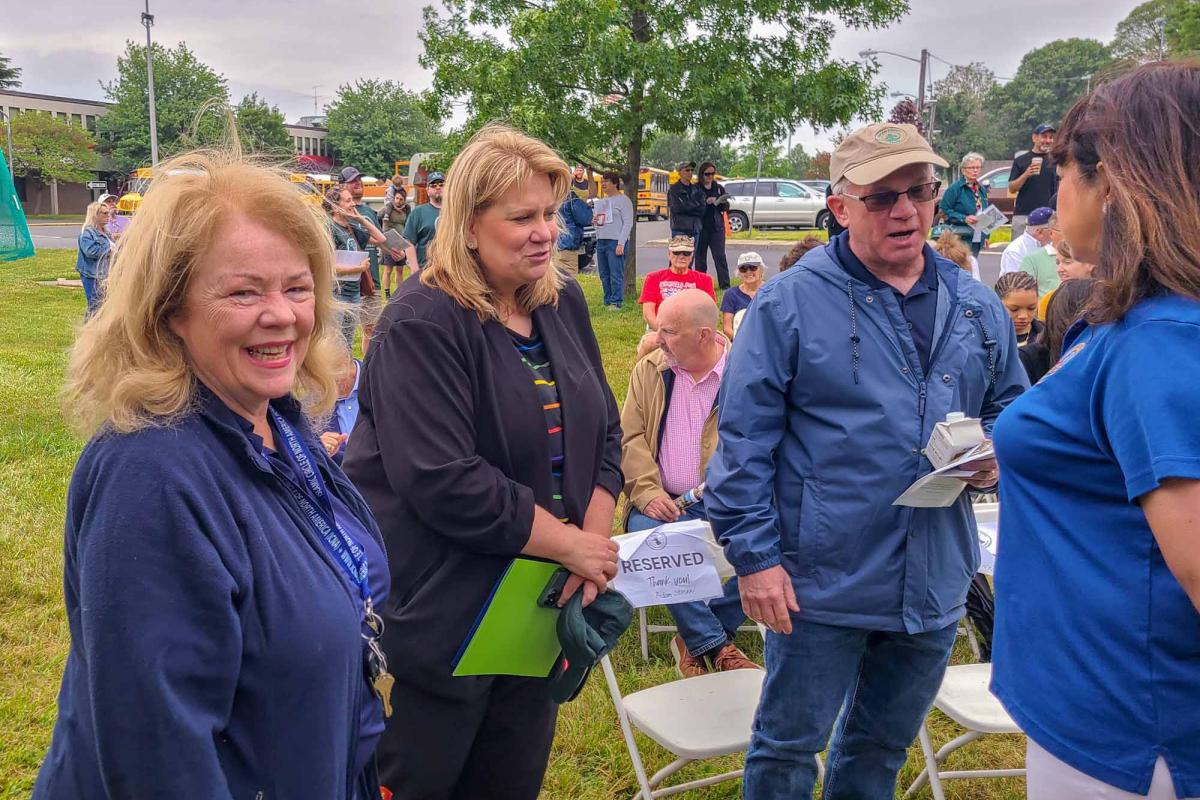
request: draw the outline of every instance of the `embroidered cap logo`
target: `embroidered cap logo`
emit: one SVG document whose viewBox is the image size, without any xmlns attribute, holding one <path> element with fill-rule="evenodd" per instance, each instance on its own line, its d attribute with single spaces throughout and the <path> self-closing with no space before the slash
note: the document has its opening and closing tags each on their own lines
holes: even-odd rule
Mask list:
<svg viewBox="0 0 1200 800">
<path fill-rule="evenodd" d="M 894 145 L 902 143 L 907 137 L 904 131 L 897 127 L 888 127 L 880 130 L 875 134 L 875 138 L 879 143 L 889 145 Z"/>
</svg>

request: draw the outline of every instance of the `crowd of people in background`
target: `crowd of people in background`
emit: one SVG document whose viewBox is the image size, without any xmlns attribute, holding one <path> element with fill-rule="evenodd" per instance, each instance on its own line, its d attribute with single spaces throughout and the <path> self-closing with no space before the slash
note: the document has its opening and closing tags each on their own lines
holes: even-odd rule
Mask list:
<svg viewBox="0 0 1200 800">
<path fill-rule="evenodd" d="M 520 555 L 560 563 L 566 574 L 557 605 L 628 620 L 628 603 L 608 589 L 619 568 L 614 523 L 631 532 L 682 520 L 707 521 L 736 574 L 713 600 L 675 604 L 671 657 L 683 678 L 733 670 L 765 671 L 742 784 L 750 800 L 811 796 L 823 751 L 825 798 L 893 797 L 898 772 L 941 684 L 962 616 L 984 606 L 995 694 L 1026 734 L 1029 798 L 1200 798 L 1200 438 L 1191 412 L 1200 383 L 1200 225 L 1200 203 L 1199 66 L 1151 64 L 1097 88 L 1074 105 L 1059 129 L 1040 124 L 1010 172 L 1017 212 L 993 290 L 978 280 L 978 258 L 989 236 L 974 225 L 988 206 L 981 153 L 968 153 L 942 198 L 936 170 L 950 167 L 911 124 L 876 123 L 849 133 L 831 156 L 828 206 L 839 232 L 796 242 L 770 279 L 758 252 L 741 252 L 734 286 L 725 259 L 724 194 L 712 163 L 678 165 L 664 267 L 647 274 L 638 299 L 645 328 L 622 409 L 613 396 L 578 273 L 585 229 L 593 227 L 604 308 L 620 309 L 635 209 L 615 172 L 602 175 L 600 196 L 547 145 L 501 124 L 483 128 L 443 172 L 427 175 L 428 202 L 411 208 L 402 181 L 389 184 L 382 216 L 364 202 L 360 171 L 346 166 L 315 216 L 283 175 L 234 155 L 185 154 L 169 164 L 126 233 L 110 231 L 111 200 L 90 205 L 77 256 L 89 311 L 68 365 L 65 395 L 87 443 L 72 478 L 66 511 L 65 592 L 71 636 L 53 739 L 33 794 L 40 800 L 113 795 L 533 800 L 539 795 L 555 734 L 563 675 L 592 664 L 560 664 L 552 677 L 455 676 L 456 655 L 501 578 Z M 957 412 L 979 420 L 996 451 L 964 466 L 965 491 L 943 507 L 906 507 L 893 501 L 932 467 L 926 449 L 935 425 Z M 998 491 L 1003 511 L 994 598 L 983 580 L 971 497 Z M 767 628 L 762 665 L 734 640 L 747 617 Z"/>
</svg>

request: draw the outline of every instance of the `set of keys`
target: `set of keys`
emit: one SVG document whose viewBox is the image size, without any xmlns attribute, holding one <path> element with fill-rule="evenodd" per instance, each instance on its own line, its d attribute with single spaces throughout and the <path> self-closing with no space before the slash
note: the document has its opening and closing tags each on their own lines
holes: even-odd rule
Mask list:
<svg viewBox="0 0 1200 800">
<path fill-rule="evenodd" d="M 372 605 L 368 599 L 365 609 L 365 621 L 373 635 L 363 637 L 367 644 L 367 664 L 368 674 L 373 691 L 381 699 L 385 718 L 390 718 L 393 712 L 391 701 L 391 695 L 395 681 L 394 677 L 388 672 L 386 657 L 379 643 L 383 632 L 383 621 L 374 611 Z"/>
</svg>

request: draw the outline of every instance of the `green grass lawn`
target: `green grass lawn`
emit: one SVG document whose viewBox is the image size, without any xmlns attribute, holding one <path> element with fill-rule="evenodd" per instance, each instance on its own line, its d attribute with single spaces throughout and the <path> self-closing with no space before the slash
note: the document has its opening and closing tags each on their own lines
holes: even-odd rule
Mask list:
<svg viewBox="0 0 1200 800">
<path fill-rule="evenodd" d="M 823 230 L 766 230 L 756 229 L 752 235 L 750 231 L 729 234 L 729 240 L 745 241 L 759 241 L 775 243 L 792 243 L 800 241 L 811 235 L 828 242 L 827 232 Z M 1011 226 L 1003 226 L 992 233 L 988 241 L 989 245 L 1004 244 L 1011 242 Z"/>
<path fill-rule="evenodd" d="M 61 214 L 57 215 L 49 214 L 31 214 L 26 217 L 29 222 L 77 222 L 82 223 L 86 215 L 80 214 Z"/>
<path fill-rule="evenodd" d="M 69 639 L 62 597 L 62 533 L 66 487 L 82 443 L 69 432 L 56 398 L 62 378 L 66 351 L 84 311 L 82 290 L 42 287 L 36 281 L 74 276 L 74 251 L 40 251 L 35 258 L 0 266 L 0 458 L 0 798 L 27 798 L 51 735 L 57 694 Z M 555 800 L 591 800 L 632 798 L 636 791 L 630 762 L 601 673 L 597 671 L 579 699 L 563 708 L 543 797 Z M 632 303 L 619 313 L 601 307 L 598 280 L 586 275 L 580 280 L 588 295 L 609 378 L 619 402 L 624 396 L 637 342 L 644 328 L 639 309 Z M 650 663 L 641 661 L 635 630 L 629 631 L 613 657 L 624 693 L 675 679 L 665 634 L 652 636 Z M 1021 737 L 991 737 L 969 746 L 950 761 L 950 768 L 1020 767 L 1024 761 Z M 947 782 L 947 797 L 963 800 L 1016 800 L 1025 796 L 1022 779 Z M 740 756 L 688 766 L 679 779 L 690 779 L 738 767 Z M 690 798 L 739 798 L 739 783 L 730 782 L 683 795 Z M 643 758 L 651 774 L 672 760 L 661 748 L 642 738 Z M 936 713 L 932 722 L 935 747 L 963 732 Z M 922 768 L 919 748 L 914 744 L 899 781 L 905 788 Z M 761 658 L 761 642 L 756 635 L 743 634 L 740 642 L 751 658 Z M 669 621 L 664 610 L 654 609 L 651 620 Z M 964 645 L 956 650 L 955 661 L 966 660 Z M 927 787 L 919 797 L 931 797 Z"/>
</svg>

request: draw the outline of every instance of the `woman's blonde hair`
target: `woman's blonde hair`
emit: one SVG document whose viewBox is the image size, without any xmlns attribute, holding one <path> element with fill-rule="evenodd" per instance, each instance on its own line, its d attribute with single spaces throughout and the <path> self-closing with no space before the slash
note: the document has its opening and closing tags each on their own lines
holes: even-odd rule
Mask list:
<svg viewBox="0 0 1200 800">
<path fill-rule="evenodd" d="M 281 170 L 245 159 L 235 149 L 186 153 L 162 165 L 123 238 L 107 278 L 104 304 L 84 325 L 69 356 L 64 395 L 69 415 L 85 436 L 106 423 L 120 433 L 168 423 L 192 410 L 197 384 L 182 342 L 171 330 L 168 323 L 182 308 L 200 261 L 212 245 L 219 227 L 236 213 L 287 237 L 307 258 L 314 278 L 315 324 L 304 361 L 300 364 L 292 391 L 314 418 L 327 413 L 337 397 L 335 381 L 344 344 L 339 334 L 332 291 L 333 269 L 332 244 L 323 216 L 303 199 Z"/>
<path fill-rule="evenodd" d="M 86 209 L 85 216 L 84 228 L 98 228 L 97 221 L 97 216 L 103 205 L 98 201 L 89 204 Z"/>
<path fill-rule="evenodd" d="M 446 177 L 446 187 L 436 235 L 430 247 L 428 266 L 421 271 L 421 281 L 427 286 L 439 288 L 461 305 L 475 311 L 482 320 L 500 317 L 494 303 L 496 294 L 488 283 L 476 253 L 467 246 L 470 227 L 477 215 L 487 209 L 512 187 L 539 175 L 548 176 L 555 197 L 564 198 L 570 186 L 571 171 L 561 157 L 544 143 L 505 125 L 491 124 L 476 133 L 452 163 Z M 544 276 L 518 290 L 516 300 L 526 314 L 541 305 L 556 305 L 564 281 L 552 258 L 557 246 L 556 236 L 552 243 L 551 261 Z"/>
<path fill-rule="evenodd" d="M 970 248 L 952 231 L 946 228 L 934 243 L 933 249 L 941 255 L 954 263 L 967 272 L 972 272 L 971 255 Z"/>
</svg>

